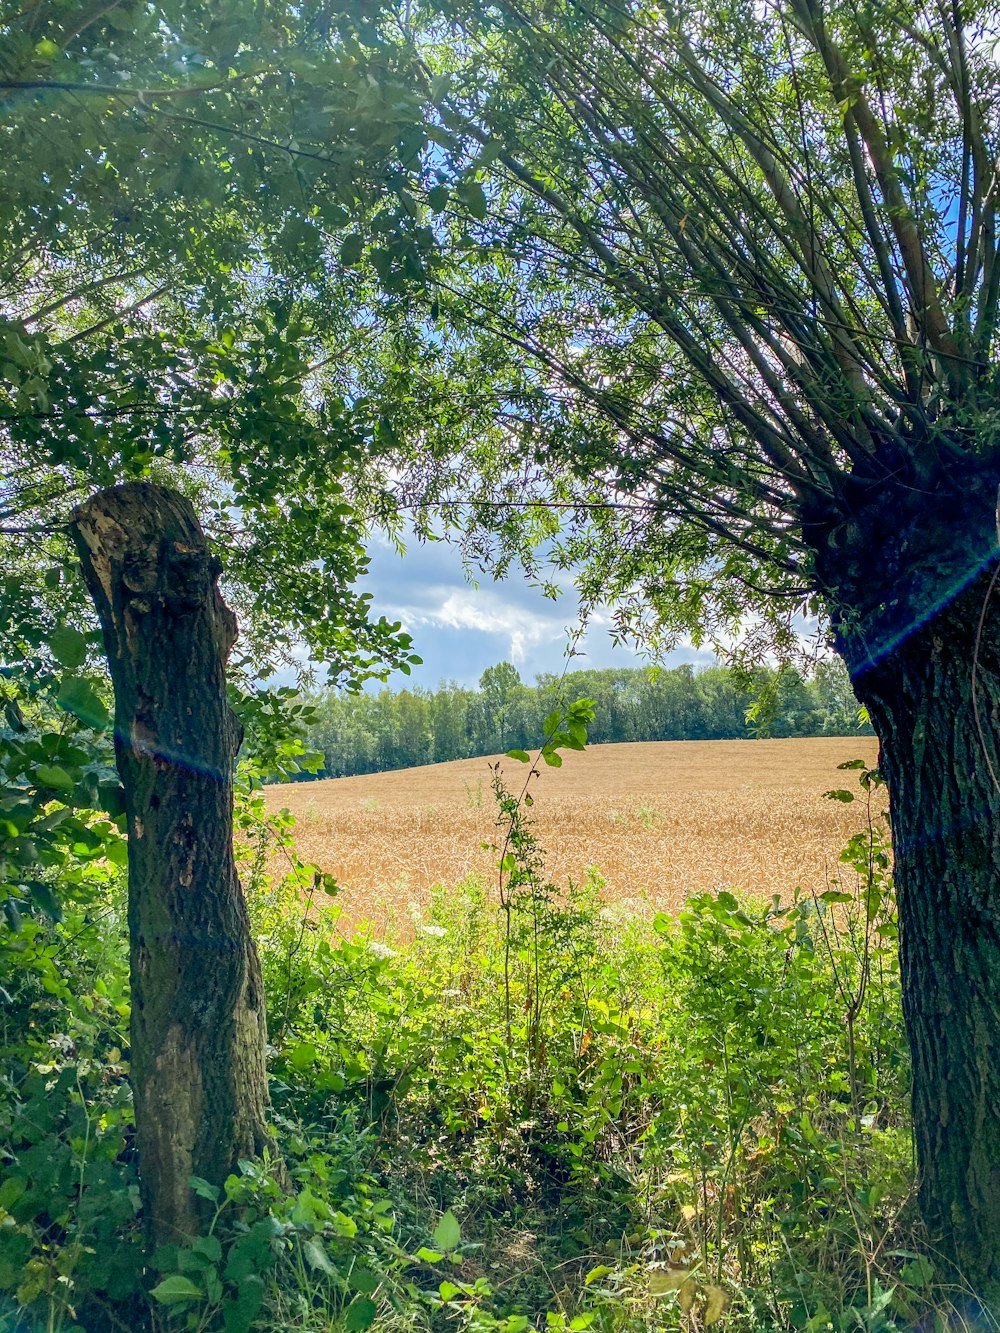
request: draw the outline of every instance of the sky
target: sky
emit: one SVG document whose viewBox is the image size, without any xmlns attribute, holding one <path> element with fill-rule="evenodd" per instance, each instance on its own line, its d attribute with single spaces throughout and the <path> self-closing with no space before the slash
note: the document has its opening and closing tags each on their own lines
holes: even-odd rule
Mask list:
<svg viewBox="0 0 1000 1333">
<path fill-rule="evenodd" d="M 444 542 L 420 543 L 411 541 L 402 559 L 388 542 L 376 537 L 370 545 L 371 562 L 369 574 L 357 587 L 372 594 L 372 614 L 400 622 L 414 640 L 414 649 L 425 661 L 408 678 L 397 672 L 388 681 L 389 688 L 400 689 L 417 684 L 433 690 L 444 680 L 475 687 L 484 669 L 501 661 L 513 662 L 525 682 L 532 684 L 537 673 L 563 671 L 565 652 L 577 610 L 572 591 L 553 602 L 516 572 L 499 584 L 480 574 L 476 588 L 466 578 L 459 550 Z M 589 631 L 573 669 L 643 666 L 648 662 L 628 649 L 612 645 L 610 616 L 604 615 Z M 662 664 L 711 663 L 713 654 L 685 645 L 669 655 Z"/>
</svg>

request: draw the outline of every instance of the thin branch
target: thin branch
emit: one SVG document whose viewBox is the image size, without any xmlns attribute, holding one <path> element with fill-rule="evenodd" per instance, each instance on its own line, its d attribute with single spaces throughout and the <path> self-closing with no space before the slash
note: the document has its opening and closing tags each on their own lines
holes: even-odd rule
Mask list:
<svg viewBox="0 0 1000 1333">
<path fill-rule="evenodd" d="M 125 283 L 142 276 L 144 270 L 138 269 L 125 272 L 119 272 L 88 282 L 31 313 L 23 317 L 22 322 L 26 325 L 38 322 L 75 300 L 80 300 L 105 287 L 119 283 Z"/>
<path fill-rule="evenodd" d="M 259 70 L 231 76 L 209 83 L 182 87 L 136 88 L 87 82 L 44 79 L 0 79 L 0 91 L 43 91 L 83 93 L 114 99 L 131 99 L 140 103 L 177 98 L 194 97 L 233 86 L 264 74 L 273 75 L 279 72 Z M 114 2 L 108 9 L 116 7 L 118 0 Z"/>
<path fill-rule="evenodd" d="M 961 356 L 943 309 L 932 269 L 913 214 L 906 200 L 885 135 L 864 94 L 861 81 L 852 75 L 841 49 L 828 37 L 821 13 L 817 12 L 813 0 L 792 0 L 792 7 L 801 28 L 824 61 L 836 101 L 850 110 L 870 156 L 884 197 L 890 222 L 903 259 L 909 288 L 919 323 L 925 329 L 931 348 L 944 360 L 954 393 L 959 393 L 966 377 Z"/>
<path fill-rule="evenodd" d="M 126 307 L 114 311 L 103 319 L 65 340 L 69 345 L 92 335 L 138 311 L 171 289 L 172 283 L 168 280 L 152 290 Z"/>
</svg>

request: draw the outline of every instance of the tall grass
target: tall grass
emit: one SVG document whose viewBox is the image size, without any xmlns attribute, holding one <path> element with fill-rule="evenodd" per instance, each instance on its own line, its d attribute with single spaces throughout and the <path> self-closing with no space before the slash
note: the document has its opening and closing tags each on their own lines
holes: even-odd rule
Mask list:
<svg viewBox="0 0 1000 1333">
<path fill-rule="evenodd" d="M 288 1016 L 285 1047 L 277 1063 L 282 1105 L 309 1116 L 350 1114 L 377 1128 L 376 1173 L 393 1204 L 400 1242 L 414 1250 L 436 1216 L 448 1208 L 461 1220 L 463 1249 L 448 1259 L 448 1325 L 562 1327 L 622 1330 L 692 1328 L 718 1322 L 735 1329 L 893 1329 L 933 1316 L 937 1271 L 922 1242 L 913 1202 L 911 1141 L 906 1110 L 908 1067 L 900 1017 L 893 895 L 881 834 L 872 826 L 845 849 L 839 877 L 819 896 L 790 892 L 766 902 L 729 891 L 694 896 L 676 918 L 650 912 L 638 903 L 607 904 L 599 876 L 560 891 L 546 881 L 534 847 L 509 911 L 477 880 L 436 890 L 409 938 L 391 947 L 361 937 L 334 947 L 322 913 L 309 919 L 303 947 L 287 899 L 257 905 L 266 929 L 269 991 Z"/>
<path fill-rule="evenodd" d="M 67 1332 L 158 1326 L 221 1333 L 359 1330 L 677 1330 L 872 1330 L 961 1327 L 962 1290 L 939 1268 L 916 1219 L 891 878 L 877 822 L 850 841 L 835 879 L 815 896 L 781 884 L 769 900 L 729 890 L 694 895 L 677 915 L 654 914 L 643 901 L 611 901 L 597 873 L 566 887 L 552 884 L 530 823 L 508 828 L 504 894 L 473 879 L 435 892 L 394 937 L 340 936 L 335 885 L 296 860 L 289 824 L 262 825 L 261 805 L 247 817 L 246 865 L 269 1002 L 274 1118 L 284 1169 L 247 1162 L 213 1198 L 215 1222 L 194 1244 L 160 1251 L 150 1272 L 141 1265 L 122 1028 L 128 1004 L 120 916 L 97 938 L 76 920 L 50 927 L 70 1005 L 46 1000 L 45 975 L 26 969 L 2 982 L 33 1023 L 6 1052 L 0 1096 L 0 1330 Z M 275 836 L 290 873 L 269 878 Z"/>
</svg>

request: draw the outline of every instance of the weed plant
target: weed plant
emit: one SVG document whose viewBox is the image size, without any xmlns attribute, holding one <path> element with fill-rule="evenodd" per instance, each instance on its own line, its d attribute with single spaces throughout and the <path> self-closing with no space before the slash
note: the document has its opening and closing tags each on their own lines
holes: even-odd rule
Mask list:
<svg viewBox="0 0 1000 1333">
<path fill-rule="evenodd" d="M 213 1206 L 214 1221 L 191 1245 L 166 1247 L 143 1265 L 127 1077 L 127 957 L 120 880 L 112 873 L 98 898 L 56 922 L 36 913 L 3 938 L 0 963 L 4 1007 L 0 1085 L 0 1328 L 6 1333 L 189 1329 L 204 1333 L 360 1330 L 600 1330 L 871 1330 L 961 1327 L 961 1290 L 945 1285 L 916 1223 L 889 855 L 876 823 L 845 848 L 838 880 L 756 901 L 730 890 L 693 897 L 677 918 L 605 906 L 596 870 L 582 884 L 549 884 L 524 797 L 512 794 L 502 770 L 495 774 L 500 882 L 439 887 L 408 942 L 339 937 L 336 885 L 296 859 L 289 822 L 266 817 L 258 792 L 243 793 L 244 870 L 268 993 L 274 1127 L 283 1165 L 245 1162 L 222 1190 L 194 1181 Z M 288 873 L 267 878 L 277 848 Z"/>
</svg>

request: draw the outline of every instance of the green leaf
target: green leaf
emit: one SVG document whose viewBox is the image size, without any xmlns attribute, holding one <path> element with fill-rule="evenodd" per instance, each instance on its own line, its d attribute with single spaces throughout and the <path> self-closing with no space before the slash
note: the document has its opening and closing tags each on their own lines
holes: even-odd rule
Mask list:
<svg viewBox="0 0 1000 1333">
<path fill-rule="evenodd" d="M 854 793 L 846 790 L 838 789 L 840 790 L 830 790 L 823 793 L 825 798 L 844 803 L 852 803 L 855 799 Z"/>
<path fill-rule="evenodd" d="M 198 1196 L 214 1202 L 218 1201 L 220 1193 L 219 1188 L 202 1178 L 195 1176 L 189 1178 L 188 1183 L 192 1191 Z"/>
<path fill-rule="evenodd" d="M 613 1272 L 613 1268 L 606 1265 L 600 1265 L 587 1272 L 584 1280 L 586 1285 L 590 1285 Z"/>
<path fill-rule="evenodd" d="M 49 638 L 49 646 L 54 656 L 62 666 L 72 669 L 82 666 L 86 659 L 87 646 L 85 636 L 76 629 L 69 627 L 62 627 L 54 631 Z"/>
<path fill-rule="evenodd" d="M 818 895 L 820 901 L 827 903 L 840 903 L 853 901 L 853 895 L 844 892 L 833 890 L 826 890 Z"/>
<path fill-rule="evenodd" d="M 35 904 L 51 921 L 58 922 L 62 920 L 62 909 L 50 886 L 40 881 L 28 881 L 26 886 Z"/>
<path fill-rule="evenodd" d="M 221 1244 L 217 1236 L 213 1235 L 197 1236 L 191 1244 L 192 1251 L 204 1257 L 211 1263 L 216 1263 L 220 1260 L 222 1252 Z M 218 1190 L 214 1195 L 204 1195 L 203 1197 L 218 1199 Z"/>
<path fill-rule="evenodd" d="M 925 1256 L 918 1256 L 901 1267 L 900 1275 L 904 1283 L 911 1288 L 922 1288 L 930 1286 L 936 1270 L 933 1262 Z"/>
<path fill-rule="evenodd" d="M 248 1333 L 260 1309 L 263 1299 L 263 1285 L 257 1274 L 250 1274 L 241 1280 L 238 1294 L 235 1299 L 227 1300 L 223 1306 L 223 1321 L 225 1333 Z"/>
<path fill-rule="evenodd" d="M 473 217 L 479 220 L 485 220 L 488 213 L 488 201 L 481 184 L 477 181 L 465 181 L 460 184 L 457 191 L 469 212 Z"/>
<path fill-rule="evenodd" d="M 383 1279 L 380 1275 L 361 1265 L 356 1265 L 352 1270 L 349 1277 L 349 1285 L 356 1291 L 366 1295 L 373 1295 L 382 1284 Z"/>
<path fill-rule="evenodd" d="M 152 1289 L 151 1294 L 156 1300 L 164 1304 L 171 1304 L 202 1299 L 204 1294 L 198 1286 L 189 1279 L 179 1274 L 171 1274 L 162 1280 L 157 1286 Z"/>
<path fill-rule="evenodd" d="M 447 1253 L 456 1249 L 461 1242 L 461 1233 L 460 1224 L 450 1208 L 442 1216 L 434 1230 L 432 1238 L 436 1246 L 441 1250 Z"/>
<path fill-rule="evenodd" d="M 287 1058 L 292 1067 L 298 1071 L 303 1072 L 311 1068 L 316 1064 L 318 1057 L 318 1051 L 315 1045 L 306 1042 L 298 1044 L 288 1052 Z"/>
<path fill-rule="evenodd" d="M 35 770 L 35 777 L 38 784 L 42 786 L 58 789 L 71 789 L 75 784 L 75 780 L 66 769 L 60 766 L 43 764 L 38 766 Z"/>
<path fill-rule="evenodd" d="M 6 700 L 3 706 L 3 712 L 9 727 L 16 733 L 23 733 L 28 729 L 17 700 Z"/>
<path fill-rule="evenodd" d="M 0 1184 L 0 1208 L 7 1210 L 23 1195 L 27 1187 L 27 1181 L 24 1177 L 10 1176 Z"/>
<path fill-rule="evenodd" d="M 236 1241 L 231 1247 L 224 1273 L 226 1280 L 243 1286 L 246 1282 L 252 1279 L 254 1274 L 270 1266 L 275 1257 L 271 1248 L 273 1219 L 268 1217 L 257 1222 L 249 1233 Z"/>
<path fill-rule="evenodd" d="M 521 749 L 514 749 L 506 752 L 506 757 L 517 760 L 521 762 L 530 762 L 530 757 L 529 753 Z"/>
<path fill-rule="evenodd" d="M 66 711 L 75 716 L 86 725 L 95 729 L 104 729 L 109 723 L 109 714 L 106 706 L 90 682 L 81 677 L 66 677 L 62 681 L 56 703 Z"/>
<path fill-rule="evenodd" d="M 555 709 L 548 714 L 543 723 L 543 733 L 547 736 L 551 736 L 558 730 L 562 717 L 561 710 Z"/>
<path fill-rule="evenodd" d="M 330 1260 L 324 1247 L 316 1240 L 310 1239 L 303 1242 L 303 1253 L 309 1265 L 313 1268 L 332 1278 L 336 1278 L 338 1274 L 336 1269 Z"/>
<path fill-rule="evenodd" d="M 369 1328 L 374 1321 L 377 1313 L 377 1308 L 374 1302 L 368 1297 L 361 1297 L 353 1302 L 346 1310 L 344 1321 L 344 1328 L 350 1333 Z"/>
<path fill-rule="evenodd" d="M 562 758 L 557 752 L 553 751 L 543 750 L 543 758 L 545 763 L 549 766 L 559 768 L 563 762 Z"/>
<path fill-rule="evenodd" d="M 112 864 L 121 868 L 126 868 L 128 864 L 128 845 L 126 841 L 122 839 L 118 839 L 108 844 L 106 848 L 105 855 L 108 861 Z"/>
<path fill-rule="evenodd" d="M 345 238 L 340 248 L 340 262 L 346 267 L 352 267 L 360 261 L 364 250 L 364 239 L 358 234 L 352 233 Z"/>
<path fill-rule="evenodd" d="M 447 1280 L 443 1280 L 439 1286 L 439 1293 L 441 1300 L 446 1302 L 451 1300 L 456 1296 L 462 1294 L 462 1288 Z"/>
<path fill-rule="evenodd" d="M 291 1211 L 290 1217 L 295 1226 L 305 1228 L 315 1228 L 316 1224 L 329 1221 L 332 1215 L 332 1210 L 327 1202 L 313 1193 L 306 1184 L 297 1197 Z M 342 1234 L 353 1234 L 353 1232 L 342 1232 Z M 356 1227 L 351 1220 L 356 1232 Z"/>
</svg>

